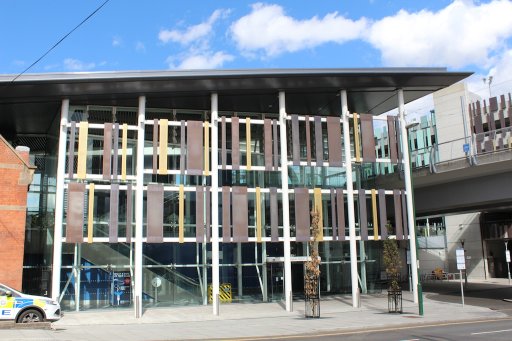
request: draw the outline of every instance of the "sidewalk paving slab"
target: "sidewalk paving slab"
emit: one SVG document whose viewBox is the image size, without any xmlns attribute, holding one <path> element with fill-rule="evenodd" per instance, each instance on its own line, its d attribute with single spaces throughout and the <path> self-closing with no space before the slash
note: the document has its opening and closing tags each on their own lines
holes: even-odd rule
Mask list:
<svg viewBox="0 0 512 341">
<path fill-rule="evenodd" d="M 324 298 L 321 302 L 321 319 L 304 319 L 304 302 L 294 301 L 294 312 L 286 312 L 282 303 L 232 304 L 221 304 L 219 317 L 212 315 L 212 306 L 194 306 L 146 309 L 141 319 L 136 319 L 132 309 L 104 310 L 99 311 L 67 312 L 62 319 L 52 324 L 54 330 L 0 330 L 0 339 L 7 341 L 25 339 L 48 340 L 90 340 L 99 341 L 117 338 L 125 340 L 181 340 L 247 338 L 311 334 L 345 330 L 373 329 L 441 323 L 452 321 L 462 321 L 506 318 L 505 314 L 485 308 L 444 302 L 425 299 L 424 304 L 425 316 L 418 316 L 418 306 L 412 302 L 412 293 L 404 291 L 403 314 L 389 314 L 387 304 L 387 294 L 361 296 L 361 308 L 352 308 L 350 296 L 336 296 Z"/>
</svg>

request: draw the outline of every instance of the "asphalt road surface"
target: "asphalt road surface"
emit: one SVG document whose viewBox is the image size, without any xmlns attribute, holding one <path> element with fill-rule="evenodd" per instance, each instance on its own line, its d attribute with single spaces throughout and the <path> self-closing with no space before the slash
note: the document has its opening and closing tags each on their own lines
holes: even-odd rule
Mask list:
<svg viewBox="0 0 512 341">
<path fill-rule="evenodd" d="M 512 341 L 512 318 L 504 318 L 506 319 L 436 324 L 389 328 L 374 330 L 351 332 L 342 331 L 338 332 L 323 333 L 300 336 L 283 336 L 265 339 L 259 338 L 240 340 L 295 340 L 299 341 L 306 340 L 316 340 L 327 341 L 342 340 L 353 341 L 357 340 L 374 341 L 437 341 L 443 340 L 450 341 L 477 341 L 481 340 L 504 341 Z"/>
</svg>

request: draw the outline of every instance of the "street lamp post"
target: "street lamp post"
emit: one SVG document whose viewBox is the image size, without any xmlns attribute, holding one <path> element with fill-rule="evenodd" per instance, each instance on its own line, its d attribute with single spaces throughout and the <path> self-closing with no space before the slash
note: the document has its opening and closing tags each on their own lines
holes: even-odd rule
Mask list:
<svg viewBox="0 0 512 341">
<path fill-rule="evenodd" d="M 492 97 L 491 92 L 491 84 L 493 80 L 493 76 L 488 76 L 490 77 L 484 77 L 483 80 L 484 84 L 488 84 L 489 94 L 489 98 Z"/>
</svg>

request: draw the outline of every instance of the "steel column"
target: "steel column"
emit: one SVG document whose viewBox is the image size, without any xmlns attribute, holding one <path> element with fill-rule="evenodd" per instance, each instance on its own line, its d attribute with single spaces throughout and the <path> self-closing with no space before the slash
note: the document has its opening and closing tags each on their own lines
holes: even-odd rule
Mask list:
<svg viewBox="0 0 512 341">
<path fill-rule="evenodd" d="M 357 251 L 355 225 L 354 198 L 351 152 L 350 143 L 349 118 L 347 95 L 346 89 L 340 92 L 341 102 L 343 126 L 343 136 L 346 176 L 347 201 L 349 232 L 350 257 L 351 278 L 352 296 L 352 303 L 353 307 L 358 307 L 359 303 L 358 273 L 357 264 Z"/>
<path fill-rule="evenodd" d="M 403 90 L 398 88 L 398 103 L 402 148 L 404 172 L 406 195 L 407 216 L 409 228 L 410 258 L 411 257 L 412 280 L 414 303 L 418 303 L 418 266 L 416 244 L 416 230 L 414 218 L 413 201 L 413 192 L 411 180 L 410 151 L 409 151 L 406 125 L 405 118 L 405 112 Z"/>
<path fill-rule="evenodd" d="M 292 309 L 292 288 L 291 265 L 291 258 L 289 214 L 289 194 L 288 187 L 287 144 L 286 119 L 285 92 L 281 91 L 279 94 L 279 113 L 280 129 L 281 157 L 281 171 L 282 193 L 282 202 L 283 228 L 284 250 L 284 273 L 285 281 L 284 292 L 286 303 L 286 310 L 291 313 Z"/>
<path fill-rule="evenodd" d="M 218 201 L 218 120 L 218 93 L 211 93 L 211 138 L 212 142 L 211 147 L 211 166 L 212 170 L 211 175 L 211 191 L 212 195 L 211 199 L 212 225 L 211 235 L 212 251 L 212 284 L 213 306 L 213 315 L 219 315 L 219 287 L 220 283 L 219 268 L 219 236 Z"/>
<path fill-rule="evenodd" d="M 62 245 L 63 217 L 64 193 L 64 180 L 65 174 L 66 152 L 67 129 L 69 110 L 69 99 L 63 99 L 61 107 L 61 115 L 57 162 L 56 195 L 54 236 L 53 240 L 54 244 L 53 253 L 52 290 L 52 297 L 54 300 L 58 300 L 60 295 L 60 279 Z"/>
<path fill-rule="evenodd" d="M 143 201 L 144 159 L 145 120 L 145 110 L 146 100 L 145 96 L 140 96 L 138 104 L 137 150 L 136 171 L 136 184 L 135 188 L 136 192 L 135 205 L 135 273 L 134 299 L 135 317 L 138 318 L 142 317 L 143 273 L 142 269 L 143 263 L 143 257 L 142 253 L 143 245 Z"/>
</svg>

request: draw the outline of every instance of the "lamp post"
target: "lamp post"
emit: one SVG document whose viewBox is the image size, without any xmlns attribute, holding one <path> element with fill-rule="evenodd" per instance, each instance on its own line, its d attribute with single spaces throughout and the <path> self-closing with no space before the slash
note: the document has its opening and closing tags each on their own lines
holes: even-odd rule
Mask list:
<svg viewBox="0 0 512 341">
<path fill-rule="evenodd" d="M 489 99 L 491 96 L 491 84 L 493 80 L 493 76 L 488 76 L 490 77 L 485 77 L 482 79 L 484 83 L 484 84 L 488 84 L 489 94 Z"/>
<path fill-rule="evenodd" d="M 419 125 L 419 122 L 413 121 L 405 125 L 406 131 L 406 139 L 408 159 L 408 167 L 410 186 L 410 192 L 412 204 L 412 218 L 413 224 L 410 228 L 412 229 L 413 241 L 415 246 L 413 251 L 411 248 L 411 260 L 414 259 L 418 260 L 418 251 L 417 247 L 418 245 L 418 241 L 416 227 L 416 222 L 415 207 L 414 198 L 412 169 L 411 150 L 409 142 L 407 136 L 408 136 L 407 131 L 410 129 Z M 417 284 L 417 291 L 418 303 L 419 315 L 422 316 L 424 315 L 422 289 L 421 280 L 418 275 Z M 416 257 L 412 257 L 412 252 L 415 252 Z M 419 266 L 416 264 L 410 264 L 413 266 Z M 418 268 L 415 270 L 418 271 Z"/>
</svg>

